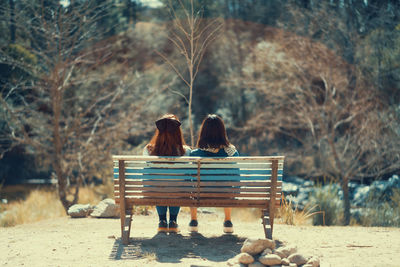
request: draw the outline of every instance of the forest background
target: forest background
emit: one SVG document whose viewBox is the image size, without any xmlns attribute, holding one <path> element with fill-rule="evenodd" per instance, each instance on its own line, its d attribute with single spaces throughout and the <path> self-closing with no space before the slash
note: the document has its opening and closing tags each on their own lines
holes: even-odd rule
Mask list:
<svg viewBox="0 0 400 267">
<path fill-rule="evenodd" d="M 295 176 L 313 180 L 339 182 L 343 194 L 343 224 L 350 223 L 349 181 L 369 183 L 400 173 L 400 1 L 336 0 L 298 0 L 270 1 L 208 0 L 188 1 L 82 0 L 78 1 L 11 0 L 0 3 L 0 180 L 5 185 L 38 178 L 55 180 L 58 196 L 65 210 L 78 201 L 80 187 L 92 182 L 109 183 L 112 176 L 112 154 L 139 154 L 154 132 L 154 121 L 167 111 L 181 118 L 186 142 L 193 145 L 200 123 L 206 114 L 215 113 L 224 118 L 230 140 L 243 155 L 286 155 L 285 177 Z"/>
</svg>

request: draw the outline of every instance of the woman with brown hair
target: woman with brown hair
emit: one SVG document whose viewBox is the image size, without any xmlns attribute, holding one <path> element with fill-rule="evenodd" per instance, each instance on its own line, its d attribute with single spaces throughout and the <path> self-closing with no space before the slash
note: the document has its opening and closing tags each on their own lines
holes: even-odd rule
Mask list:
<svg viewBox="0 0 400 267">
<path fill-rule="evenodd" d="M 226 132 L 225 126 L 223 121 L 218 115 L 212 114 L 206 117 L 203 121 L 200 129 L 199 136 L 197 143 L 197 149 L 193 150 L 189 156 L 212 157 L 227 157 L 240 156 L 234 145 L 230 144 Z M 231 212 L 232 208 L 225 208 L 225 219 L 223 224 L 225 233 L 233 233 L 233 225 L 231 221 Z M 191 208 L 191 220 L 189 224 L 189 230 L 192 232 L 198 232 L 197 208 Z"/>
<path fill-rule="evenodd" d="M 157 128 L 153 137 L 148 144 L 144 147 L 143 155 L 160 156 L 182 156 L 190 154 L 190 149 L 185 143 L 180 126 L 181 124 L 178 118 L 172 114 L 166 114 L 155 122 Z M 158 232 L 178 232 L 177 218 L 180 208 L 178 207 L 157 206 L 156 208 L 159 216 L 159 221 Z M 169 208 L 169 223 L 167 223 L 166 213 Z"/>
</svg>

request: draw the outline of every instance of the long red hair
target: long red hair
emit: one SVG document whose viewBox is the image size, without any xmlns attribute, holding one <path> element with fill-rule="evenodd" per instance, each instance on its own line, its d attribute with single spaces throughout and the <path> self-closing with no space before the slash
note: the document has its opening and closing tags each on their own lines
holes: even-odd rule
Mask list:
<svg viewBox="0 0 400 267">
<path fill-rule="evenodd" d="M 180 127 L 175 127 L 175 131 L 161 131 L 158 129 L 156 129 L 155 134 L 147 145 L 148 150 L 150 155 L 159 156 L 181 156 L 185 154 L 185 150 L 182 146 L 186 145 L 183 136 L 182 132 Z M 179 121 L 176 115 L 170 114 L 166 114 L 161 118 L 167 118 L 167 124 L 171 120 Z"/>
</svg>

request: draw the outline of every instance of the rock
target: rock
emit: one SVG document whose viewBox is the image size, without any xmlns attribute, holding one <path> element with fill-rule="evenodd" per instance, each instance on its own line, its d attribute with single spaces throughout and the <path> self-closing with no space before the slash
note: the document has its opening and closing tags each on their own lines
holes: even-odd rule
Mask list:
<svg viewBox="0 0 400 267">
<path fill-rule="evenodd" d="M 87 216 L 93 211 L 93 207 L 89 204 L 76 204 L 70 207 L 69 208 L 67 212 L 72 218 L 82 218 Z"/>
<path fill-rule="evenodd" d="M 297 267 L 297 264 L 293 263 L 291 263 L 290 262 L 289 267 Z"/>
<path fill-rule="evenodd" d="M 267 248 L 273 249 L 275 248 L 275 244 L 273 240 L 267 239 L 258 239 L 256 240 L 252 239 L 246 239 L 241 249 L 241 252 L 245 252 L 251 254 L 251 255 L 255 255 L 263 251 Z"/>
<path fill-rule="evenodd" d="M 318 267 L 320 266 L 320 262 L 319 258 L 316 257 L 312 257 L 305 263 L 312 266 L 310 267 Z"/>
<path fill-rule="evenodd" d="M 261 256 L 271 254 L 273 254 L 272 250 L 270 248 L 266 248 L 261 254 Z"/>
<path fill-rule="evenodd" d="M 290 261 L 286 258 L 282 259 L 282 260 L 281 264 L 287 266 L 291 265 L 290 264 Z"/>
<path fill-rule="evenodd" d="M 312 264 L 305 264 L 303 265 L 301 266 L 303 267 L 312 267 Z"/>
<path fill-rule="evenodd" d="M 290 256 L 290 255 L 295 253 L 297 252 L 297 248 L 295 247 L 287 246 L 283 246 L 285 247 L 279 247 L 279 248 L 275 250 L 275 252 L 279 252 L 283 254 L 285 256 L 281 256 L 281 258 L 286 258 Z M 281 254 L 276 254 L 279 255 Z"/>
<path fill-rule="evenodd" d="M 237 255 L 238 259 L 238 262 L 241 263 L 245 264 L 249 264 L 254 262 L 254 257 L 247 253 L 241 253 Z"/>
<path fill-rule="evenodd" d="M 265 267 L 265 265 L 257 261 L 254 262 L 248 265 L 248 267 Z"/>
<path fill-rule="evenodd" d="M 307 261 L 307 260 L 302 254 L 296 253 L 291 255 L 288 258 L 288 260 L 292 263 L 296 263 L 297 265 L 301 265 L 306 263 Z"/>
<path fill-rule="evenodd" d="M 260 256 L 258 260 L 263 264 L 266 265 L 276 265 L 281 264 L 281 259 L 278 255 L 274 254 L 270 254 L 268 255 Z"/>
<path fill-rule="evenodd" d="M 287 257 L 283 252 L 279 250 L 275 250 L 274 252 L 273 250 L 273 254 L 275 254 L 279 256 L 281 258 L 286 258 Z"/>
<path fill-rule="evenodd" d="M 102 201 L 96 206 L 91 214 L 92 217 L 105 218 L 112 218 L 119 217 L 119 206 L 114 203 L 116 202 L 112 199 L 105 199 Z"/>
</svg>

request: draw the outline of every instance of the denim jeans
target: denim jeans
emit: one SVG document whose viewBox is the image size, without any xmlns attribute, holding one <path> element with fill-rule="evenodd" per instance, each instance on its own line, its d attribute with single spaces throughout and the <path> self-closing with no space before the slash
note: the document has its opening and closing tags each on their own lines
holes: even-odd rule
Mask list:
<svg viewBox="0 0 400 267">
<path fill-rule="evenodd" d="M 178 206 L 170 207 L 172 206 L 156 206 L 156 208 L 159 216 L 160 215 L 166 215 L 168 207 L 169 209 L 169 214 L 172 215 L 178 215 L 179 211 L 180 211 L 180 207 Z"/>
</svg>

